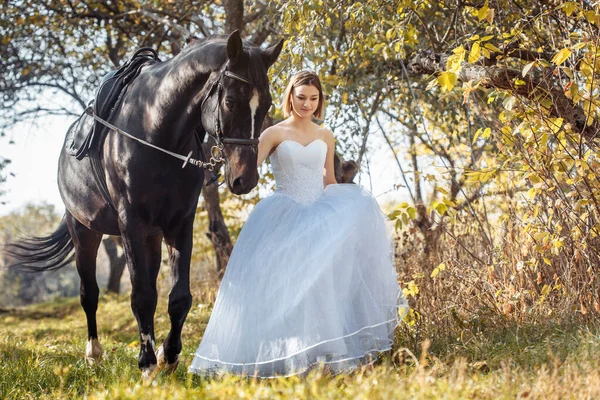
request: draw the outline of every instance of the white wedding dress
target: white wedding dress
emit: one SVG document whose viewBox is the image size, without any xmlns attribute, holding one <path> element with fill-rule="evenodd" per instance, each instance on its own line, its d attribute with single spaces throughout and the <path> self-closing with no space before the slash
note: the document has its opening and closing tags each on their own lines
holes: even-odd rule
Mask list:
<svg viewBox="0 0 600 400">
<path fill-rule="evenodd" d="M 324 140 L 318 139 L 305 146 L 295 141 L 284 140 L 269 157 L 277 185 L 276 193 L 258 202 L 239 235 L 223 277 L 210 319 L 189 371 L 203 375 L 217 375 L 226 372 L 242 375 L 264 377 L 287 376 L 303 373 L 321 364 L 334 373 L 347 372 L 374 361 L 378 353 L 392 348 L 394 329 L 408 307 L 398 284 L 394 260 L 391 224 L 371 195 L 355 184 L 332 184 L 323 189 L 323 170 L 327 148 Z"/>
</svg>

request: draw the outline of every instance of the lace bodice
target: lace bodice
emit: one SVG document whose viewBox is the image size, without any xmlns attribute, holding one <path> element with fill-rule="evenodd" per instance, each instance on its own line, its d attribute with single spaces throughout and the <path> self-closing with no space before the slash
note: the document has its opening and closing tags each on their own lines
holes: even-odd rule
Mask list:
<svg viewBox="0 0 600 400">
<path fill-rule="evenodd" d="M 321 139 L 317 139 L 305 146 L 295 141 L 289 140 L 285 140 L 280 143 L 270 157 L 272 167 L 277 187 L 276 191 L 290 197 L 300 203 L 305 204 L 309 204 L 313 202 L 321 196 L 323 192 L 323 170 L 325 162 L 327 150 L 327 144 Z"/>
</svg>

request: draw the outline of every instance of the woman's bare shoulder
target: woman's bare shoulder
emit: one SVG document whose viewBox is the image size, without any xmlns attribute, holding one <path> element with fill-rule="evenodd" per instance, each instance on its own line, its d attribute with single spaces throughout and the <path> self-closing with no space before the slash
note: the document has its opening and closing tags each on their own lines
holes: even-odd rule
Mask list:
<svg viewBox="0 0 600 400">
<path fill-rule="evenodd" d="M 332 131 L 328 129 L 323 127 L 319 127 L 319 131 L 318 132 L 322 139 L 329 143 L 333 143 L 335 140 L 334 136 Z"/>
<path fill-rule="evenodd" d="M 260 140 L 276 140 L 283 134 L 283 130 L 281 126 L 276 125 L 272 125 L 264 130 L 261 134 L 260 136 Z"/>
</svg>

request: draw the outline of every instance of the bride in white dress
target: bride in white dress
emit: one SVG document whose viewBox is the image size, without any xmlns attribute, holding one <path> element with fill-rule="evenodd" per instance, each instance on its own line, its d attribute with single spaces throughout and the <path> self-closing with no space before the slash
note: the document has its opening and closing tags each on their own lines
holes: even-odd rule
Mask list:
<svg viewBox="0 0 600 400">
<path fill-rule="evenodd" d="M 292 77 L 284 96 L 284 113 L 288 119 L 265 130 L 260 137 L 258 156 L 259 165 L 269 156 L 277 187 L 276 191 L 256 205 L 239 235 L 223 277 L 209 322 L 189 370 L 193 373 L 212 376 L 227 372 L 247 376 L 270 377 L 302 374 L 321 364 L 333 373 L 347 372 L 376 360 L 378 352 L 392 349 L 394 330 L 408 307 L 398 284 L 394 259 L 392 226 L 372 196 L 356 184 L 337 184 L 334 175 L 334 138 L 331 132 L 312 122 L 312 118 L 323 119 L 324 97 L 318 76 L 311 72 L 300 72 Z"/>
</svg>

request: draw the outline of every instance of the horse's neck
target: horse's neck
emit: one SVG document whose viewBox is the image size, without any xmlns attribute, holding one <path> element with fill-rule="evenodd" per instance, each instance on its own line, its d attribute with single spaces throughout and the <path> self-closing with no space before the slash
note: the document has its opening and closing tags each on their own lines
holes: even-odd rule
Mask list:
<svg viewBox="0 0 600 400">
<path fill-rule="evenodd" d="M 193 135 L 190 134 L 201 121 L 201 98 L 204 94 L 204 88 L 211 74 L 219 70 L 221 66 L 217 64 L 210 65 L 203 62 L 201 49 L 197 49 L 165 62 L 150 78 L 150 82 L 157 82 L 149 118 L 154 126 L 169 130 L 169 140 L 174 147 L 179 148 L 187 147 Z"/>
</svg>

